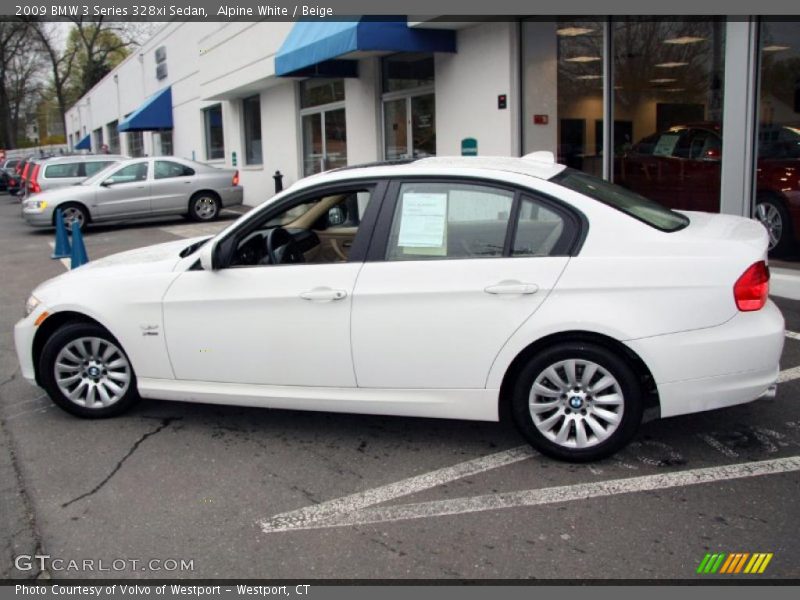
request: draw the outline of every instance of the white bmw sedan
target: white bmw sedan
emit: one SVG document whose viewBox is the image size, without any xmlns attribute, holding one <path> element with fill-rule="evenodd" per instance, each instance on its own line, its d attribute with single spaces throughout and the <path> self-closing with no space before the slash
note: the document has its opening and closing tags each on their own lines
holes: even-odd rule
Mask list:
<svg viewBox="0 0 800 600">
<path fill-rule="evenodd" d="M 100 259 L 41 284 L 33 293 L 14 334 L 23 377 L 43 387 L 58 406 L 79 417 L 109 417 L 129 409 L 140 397 L 262 407 L 494 421 L 508 415 L 534 447 L 553 457 L 580 462 L 608 456 L 629 441 L 643 421 L 741 404 L 774 393 L 784 336 L 783 316 L 768 298 L 767 233 L 758 222 L 739 217 L 669 210 L 615 185 L 554 163 L 548 152 L 521 158 L 427 158 L 400 164 L 346 168 L 304 179 L 243 217 L 215 237 L 157 245 Z"/>
</svg>

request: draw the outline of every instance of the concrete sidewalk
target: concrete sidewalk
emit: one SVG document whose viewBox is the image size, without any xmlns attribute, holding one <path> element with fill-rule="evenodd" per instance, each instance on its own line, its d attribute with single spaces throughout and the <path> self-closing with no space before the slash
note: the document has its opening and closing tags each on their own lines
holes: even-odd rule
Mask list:
<svg viewBox="0 0 800 600">
<path fill-rule="evenodd" d="M 770 295 L 773 296 L 795 300 L 800 300 L 800 270 L 775 267 L 770 267 Z"/>
</svg>

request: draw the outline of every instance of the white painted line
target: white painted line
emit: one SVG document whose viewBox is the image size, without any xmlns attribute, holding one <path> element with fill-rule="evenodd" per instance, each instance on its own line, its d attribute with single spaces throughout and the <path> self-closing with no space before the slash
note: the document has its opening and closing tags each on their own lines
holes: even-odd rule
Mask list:
<svg viewBox="0 0 800 600">
<path fill-rule="evenodd" d="M 786 330 L 788 331 L 785 331 L 785 335 L 786 337 L 791 339 L 800 340 L 800 333 L 795 332 Z"/>
<path fill-rule="evenodd" d="M 69 258 L 61 258 L 59 260 L 65 268 L 65 269 L 70 270 L 70 268 L 71 262 Z M 55 248 L 55 242 L 51 241 L 49 244 L 50 248 L 53 249 Z"/>
<path fill-rule="evenodd" d="M 536 506 L 679 487 L 800 471 L 800 455 L 784 458 L 652 475 L 539 489 L 424 502 L 420 503 L 363 509 L 355 512 L 341 513 L 322 521 L 311 522 L 301 521 L 297 523 L 277 521 L 273 519 L 260 523 L 264 532 L 274 532 L 362 525 L 450 515 L 459 515 L 508 508 Z"/>
<path fill-rule="evenodd" d="M 536 453 L 528 446 L 522 446 L 471 460 L 368 490 L 293 511 L 279 514 L 258 523 L 265 532 L 312 528 L 319 521 L 336 517 L 343 514 L 348 514 L 370 506 L 439 486 L 449 482 L 531 458 Z"/>
<path fill-rule="evenodd" d="M 800 366 L 792 368 L 786 369 L 780 372 L 778 378 L 777 383 L 782 383 L 794 380 L 800 378 Z"/>
</svg>

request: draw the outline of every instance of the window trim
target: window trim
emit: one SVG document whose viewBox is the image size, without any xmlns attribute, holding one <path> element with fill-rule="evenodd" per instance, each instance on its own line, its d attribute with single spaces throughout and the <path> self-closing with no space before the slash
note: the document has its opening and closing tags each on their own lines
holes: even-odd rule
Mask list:
<svg viewBox="0 0 800 600">
<path fill-rule="evenodd" d="M 375 234 L 375 228 L 388 186 L 388 178 L 369 177 L 352 179 L 334 183 L 325 183 L 293 193 L 281 199 L 273 205 L 267 205 L 261 210 L 254 212 L 252 217 L 217 242 L 212 259 L 216 269 L 228 269 L 236 241 L 254 230 L 259 223 L 269 219 L 293 206 L 323 195 L 328 195 L 372 187 L 372 196 L 359 225 L 359 230 L 355 237 L 349 253 L 347 263 L 365 262 L 367 253 Z"/>
<path fill-rule="evenodd" d="M 221 102 L 216 104 L 204 107 L 201 110 L 203 114 L 203 128 L 204 146 L 206 161 L 219 160 L 224 161 L 225 157 L 225 137 L 224 133 L 225 129 L 224 124 L 222 106 Z M 220 128 L 222 131 L 222 156 L 212 158 L 210 152 L 211 148 L 210 141 L 210 124 L 208 115 L 211 111 L 219 108 L 220 114 Z"/>
<path fill-rule="evenodd" d="M 545 258 L 537 257 L 513 256 L 511 253 L 516 232 L 521 202 L 526 198 L 539 203 L 556 213 L 564 219 L 564 231 L 558 245 L 562 245 L 562 239 L 566 239 L 564 252 L 548 255 L 552 256 L 576 256 L 580 251 L 588 233 L 589 225 L 588 220 L 582 212 L 560 200 L 534 189 L 510 184 L 492 178 L 463 176 L 411 176 L 391 178 L 385 194 L 365 260 L 369 262 L 393 262 L 386 259 L 392 226 L 402 184 L 409 183 L 437 183 L 468 184 L 498 189 L 514 194 L 508 221 L 502 256 L 496 257 L 475 257 L 456 259 L 454 260 L 490 260 L 500 258 Z M 412 259 L 404 262 L 422 262 Z"/>
</svg>

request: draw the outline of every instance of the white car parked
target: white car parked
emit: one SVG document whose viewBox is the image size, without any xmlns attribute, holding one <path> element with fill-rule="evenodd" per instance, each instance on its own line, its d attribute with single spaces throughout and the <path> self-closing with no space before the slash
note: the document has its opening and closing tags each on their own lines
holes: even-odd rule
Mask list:
<svg viewBox="0 0 800 600">
<path fill-rule="evenodd" d="M 730 406 L 774 393 L 784 336 L 783 316 L 768 298 L 767 233 L 758 222 L 738 217 L 668 210 L 620 187 L 554 163 L 548 152 L 521 158 L 427 158 L 398 165 L 376 165 L 341 169 L 304 179 L 209 239 L 166 243 L 98 260 L 41 284 L 28 301 L 27 316 L 16 325 L 16 345 L 23 377 L 44 387 L 55 403 L 72 414 L 92 418 L 120 414 L 141 397 L 263 407 L 482 420 L 511 416 L 532 445 L 550 456 L 583 462 L 609 455 L 629 441 L 642 421 Z"/>
</svg>

